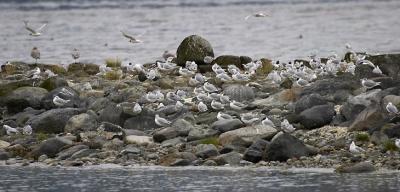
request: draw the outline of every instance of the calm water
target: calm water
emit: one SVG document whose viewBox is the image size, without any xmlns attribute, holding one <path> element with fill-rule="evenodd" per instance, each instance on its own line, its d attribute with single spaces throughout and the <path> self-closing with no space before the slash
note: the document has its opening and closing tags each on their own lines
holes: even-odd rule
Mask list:
<svg viewBox="0 0 400 192">
<path fill-rule="evenodd" d="M 226 54 L 247 55 L 255 58 L 266 57 L 276 59 L 303 58 L 313 51 L 319 52 L 321 56 L 326 56 L 332 51 L 343 53 L 345 43 L 350 43 L 356 50 L 372 52 L 391 52 L 400 51 L 400 19 L 400 1 L 396 0 L 278 0 L 256 0 L 252 1 L 226 0 L 215 1 L 209 0 L 150 0 L 146 1 L 108 0 L 99 1 L 87 0 L 34 1 L 14 0 L 0 0 L 0 63 L 10 60 L 20 60 L 34 62 L 29 53 L 33 46 L 38 46 L 42 53 L 42 63 L 72 63 L 70 52 L 75 47 L 81 50 L 81 61 L 101 63 L 108 57 L 117 57 L 123 61 L 148 62 L 159 58 L 164 50 L 175 51 L 182 39 L 190 34 L 200 34 L 211 42 L 217 55 Z M 50 22 L 43 36 L 34 38 L 29 36 L 23 25 L 23 20 L 29 20 L 34 28 L 46 21 Z M 120 35 L 120 29 L 132 34 L 142 34 L 139 38 L 146 43 L 133 45 Z M 270 14 L 270 18 L 254 18 L 244 21 L 244 16 L 257 11 L 264 11 Z"/>
<path fill-rule="evenodd" d="M 324 170 L 312 171 L 297 170 L 281 171 L 258 168 L 216 168 L 196 167 L 174 168 L 150 167 L 126 168 L 45 168 L 23 167 L 6 167 L 0 166 L 0 191 L 116 191 L 248 191 L 294 191 L 298 192 L 321 191 L 327 192 L 332 191 L 336 192 L 345 191 L 357 192 L 398 191 L 400 188 L 400 173 L 345 174 L 337 174 Z"/>
</svg>

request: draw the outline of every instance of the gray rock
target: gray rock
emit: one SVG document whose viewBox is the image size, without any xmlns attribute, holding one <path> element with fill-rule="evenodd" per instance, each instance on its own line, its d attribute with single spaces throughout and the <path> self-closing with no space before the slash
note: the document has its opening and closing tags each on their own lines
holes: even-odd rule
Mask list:
<svg viewBox="0 0 400 192">
<path fill-rule="evenodd" d="M 143 145 L 146 146 L 153 143 L 153 138 L 149 136 L 140 136 L 134 135 L 130 135 L 125 137 L 125 142 L 129 144 Z"/>
<path fill-rule="evenodd" d="M 42 98 L 46 95 L 48 91 L 45 89 L 37 87 L 21 87 L 9 93 L 5 99 L 5 104 L 7 108 L 10 113 L 17 113 L 23 111 L 25 108 L 30 107 L 38 109 L 41 107 L 41 102 Z"/>
<path fill-rule="evenodd" d="M 379 107 L 372 105 L 360 112 L 357 116 L 353 122 L 349 127 L 350 132 L 351 131 L 361 131 L 368 130 L 372 128 L 379 127 L 383 124 L 387 115 L 387 114 L 382 111 Z"/>
<path fill-rule="evenodd" d="M 295 113 L 301 113 L 301 112 L 314 106 L 327 104 L 328 103 L 325 98 L 318 94 L 312 94 L 308 95 L 305 95 L 300 98 L 295 104 Z"/>
<path fill-rule="evenodd" d="M 389 125 L 385 126 L 382 128 L 382 132 L 390 138 L 400 138 L 400 124 L 396 124 L 392 126 Z"/>
<path fill-rule="evenodd" d="M 187 141 L 193 141 L 202 139 L 218 135 L 218 131 L 216 130 L 210 129 L 194 128 L 196 129 L 191 129 L 187 137 Z"/>
<path fill-rule="evenodd" d="M 282 133 L 277 134 L 271 141 L 270 146 L 269 144 L 266 150 L 266 152 L 265 159 L 269 161 L 285 161 L 291 158 L 299 158 L 303 156 L 309 156 L 311 153 L 310 149 L 308 149 L 304 143 L 290 134 L 280 132 Z"/>
<path fill-rule="evenodd" d="M 68 86 L 68 83 L 64 77 L 60 76 L 54 76 L 45 80 L 40 86 L 41 87 L 49 91 L 51 91 L 57 88 L 61 87 Z"/>
<path fill-rule="evenodd" d="M 76 108 L 83 107 L 84 103 L 80 100 L 79 95 L 80 94 L 70 87 L 60 87 L 51 91 L 44 96 L 41 101 L 43 108 L 47 109 L 60 108 Z M 56 95 L 57 96 L 65 100 L 69 100 L 69 102 L 65 104 L 65 105 L 61 107 L 55 106 L 54 102 L 53 104 L 53 99 Z"/>
<path fill-rule="evenodd" d="M 162 147 L 170 147 L 177 146 L 181 144 L 185 143 L 185 139 L 181 137 L 177 137 L 175 138 L 163 141 L 161 144 Z"/>
<path fill-rule="evenodd" d="M 142 131 L 149 130 L 159 127 L 155 124 L 155 115 L 154 113 L 149 111 L 143 110 L 142 113 L 136 116 L 130 118 L 125 121 L 123 127 L 126 129 L 133 129 Z"/>
<path fill-rule="evenodd" d="M 83 113 L 78 115 L 72 116 L 67 122 L 64 131 L 70 133 L 75 133 L 79 131 L 94 131 L 98 127 L 98 123 L 95 117 L 86 113 Z"/>
<path fill-rule="evenodd" d="M 217 117 L 216 119 L 217 113 L 215 112 L 210 112 L 206 113 L 201 113 L 197 115 L 195 121 L 196 119 L 196 124 L 207 124 L 207 125 L 211 124 L 217 120 Z"/>
<path fill-rule="evenodd" d="M 253 142 L 254 141 L 260 138 L 270 139 L 271 138 L 277 133 L 276 129 L 272 127 L 260 125 L 257 125 L 253 126 L 245 127 L 238 129 L 234 130 L 223 133 L 219 136 L 219 141 L 221 145 L 235 144 L 242 143 L 241 145 L 248 146 L 250 146 Z"/>
<path fill-rule="evenodd" d="M 194 149 L 196 157 L 197 156 L 201 158 L 206 159 L 210 157 L 219 155 L 219 153 L 217 149 L 214 145 L 210 144 L 198 144 Z"/>
<path fill-rule="evenodd" d="M 371 79 L 369 78 L 380 77 L 382 76 L 381 74 L 377 74 L 372 72 L 373 71 L 373 67 L 368 65 L 357 65 L 355 69 L 355 76 L 359 79 L 366 78 Z"/>
<path fill-rule="evenodd" d="M 335 115 L 334 105 L 318 105 L 313 107 L 309 109 L 307 109 L 300 113 L 299 119 L 300 123 L 304 126 L 305 129 L 312 129 L 321 127 L 330 123 Z"/>
<path fill-rule="evenodd" d="M 400 66 L 398 65 L 400 61 L 400 54 L 378 54 L 380 55 L 375 55 L 367 56 L 366 59 L 379 66 L 383 73 L 395 79 L 398 79 L 400 76 Z"/>
<path fill-rule="evenodd" d="M 62 160 L 68 159 L 70 157 L 75 153 L 79 151 L 84 149 L 88 149 L 89 147 L 87 145 L 79 144 L 81 145 L 76 145 L 66 149 L 62 151 L 57 154 L 57 159 Z"/>
<path fill-rule="evenodd" d="M 187 136 L 189 133 L 191 129 L 195 129 L 195 128 L 190 122 L 185 120 L 186 119 L 177 119 L 177 120 L 173 122 L 171 126 L 175 128 L 175 129 L 179 131 L 179 135 L 183 136 Z"/>
<path fill-rule="evenodd" d="M 308 95 L 314 93 L 319 94 L 324 97 L 327 97 L 327 99 L 334 99 L 328 97 L 334 96 L 336 92 L 341 91 L 352 92 L 352 91 L 361 87 L 359 79 L 354 78 L 351 74 L 345 74 L 332 78 L 328 78 L 315 81 L 314 83 L 309 86 L 305 87 L 301 93 L 300 96 Z"/>
<path fill-rule="evenodd" d="M 240 69 L 244 69 L 243 68 L 242 64 L 246 64 L 247 63 L 242 63 L 241 58 L 239 56 L 231 55 L 222 55 L 215 58 L 215 59 L 212 64 L 216 63 L 224 68 L 225 68 L 229 65 L 234 65 L 240 68 Z"/>
<path fill-rule="evenodd" d="M 240 101 L 238 102 L 249 101 L 253 101 L 255 97 L 255 95 L 254 91 L 251 87 L 239 84 L 234 84 L 224 88 L 223 93 L 228 96 L 229 96 L 231 100 Z"/>
<path fill-rule="evenodd" d="M 15 119 L 15 121 L 18 127 L 23 127 L 29 119 L 34 117 L 39 114 L 44 112 L 45 111 L 44 109 L 36 110 L 32 108 L 28 107 L 29 108 L 25 108 L 24 111 L 16 114 L 11 117 L 8 118 L 11 119 Z"/>
<path fill-rule="evenodd" d="M 101 112 L 99 116 L 99 122 L 107 122 L 122 126 L 125 120 L 122 116 L 122 108 L 118 107 L 116 104 L 111 104 L 107 106 L 101 111 Z"/>
<path fill-rule="evenodd" d="M 62 108 L 58 109 L 52 109 L 32 118 L 27 121 L 27 124 L 31 125 L 32 128 L 34 133 L 60 133 L 64 131 L 64 128 L 68 120 L 73 116 L 78 114 L 82 112 L 82 110 L 81 109 L 71 108 Z"/>
<path fill-rule="evenodd" d="M 232 152 L 228 153 L 217 156 L 214 158 L 212 159 L 219 165 L 224 165 L 229 164 L 231 166 L 239 166 L 243 155 L 237 152 Z"/>
<path fill-rule="evenodd" d="M 214 57 L 214 54 L 213 49 L 210 43 L 205 39 L 199 36 L 196 35 L 192 35 L 187 37 L 182 41 L 177 50 L 177 63 L 180 65 L 185 65 L 186 61 L 193 61 L 197 63 L 198 65 L 202 65 L 205 64 L 204 61 L 204 57 L 209 56 Z"/>
<path fill-rule="evenodd" d="M 268 147 L 269 143 L 268 141 L 262 139 L 258 139 L 245 151 L 243 159 L 250 162 L 255 163 L 256 163 L 262 160 L 264 154 L 267 147 Z"/>
<path fill-rule="evenodd" d="M 178 130 L 177 128 L 173 127 L 168 127 L 166 128 L 165 128 L 155 132 L 153 135 L 153 137 L 154 141 L 159 142 L 163 142 L 163 141 L 175 138 L 179 136 L 187 136 L 188 132 L 185 130 Z"/>
<path fill-rule="evenodd" d="M 175 153 L 169 154 L 165 156 L 160 159 L 160 165 L 165 166 L 184 166 L 192 164 L 192 162 L 196 160 L 197 158 L 193 153 L 187 152 L 177 152 Z"/>
<path fill-rule="evenodd" d="M 79 158 L 86 157 L 92 154 L 97 152 L 97 150 L 95 149 L 83 149 L 81 150 L 80 150 L 74 153 L 69 159 L 74 160 Z"/>
<path fill-rule="evenodd" d="M 238 119 L 232 119 L 228 120 L 219 120 L 215 122 L 211 125 L 211 128 L 220 131 L 222 133 L 229 131 L 231 131 L 242 127 L 245 125 Z"/>
<path fill-rule="evenodd" d="M 98 112 L 105 108 L 109 105 L 113 103 L 108 99 L 103 97 L 101 98 L 97 98 L 94 102 L 90 103 L 88 109 L 92 110 L 96 112 Z"/>
<path fill-rule="evenodd" d="M 359 163 L 343 165 L 337 168 L 336 169 L 335 171 L 339 173 L 365 173 L 372 172 L 376 171 L 376 169 L 374 165 L 372 163 L 368 162 L 361 162 Z"/>
<path fill-rule="evenodd" d="M 47 155 L 47 156 L 52 158 L 56 156 L 62 149 L 70 145 L 72 145 L 72 141 L 63 138 L 57 137 L 53 138 L 51 138 L 43 142 L 36 148 L 32 151 L 32 156 L 35 158 L 37 158 L 42 155 Z"/>
<path fill-rule="evenodd" d="M 8 160 L 10 156 L 8 152 L 7 152 L 2 149 L 0 149 L 0 160 Z"/>
</svg>

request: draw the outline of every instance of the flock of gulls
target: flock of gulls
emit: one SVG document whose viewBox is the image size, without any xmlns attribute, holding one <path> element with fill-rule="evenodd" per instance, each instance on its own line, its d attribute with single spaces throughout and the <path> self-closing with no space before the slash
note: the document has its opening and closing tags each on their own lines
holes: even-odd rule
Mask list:
<svg viewBox="0 0 400 192">
<path fill-rule="evenodd" d="M 283 131 L 289 133 L 295 132 L 295 127 L 289 123 L 288 119 L 283 119 L 278 127 L 267 116 L 251 112 L 243 112 L 248 104 L 233 100 L 222 92 L 222 88 L 207 81 L 212 78 L 217 79 L 223 83 L 238 82 L 254 87 L 261 86 L 257 83 L 251 81 L 255 78 L 256 72 L 262 65 L 262 61 L 256 61 L 244 64 L 242 69 L 235 65 L 228 65 L 227 68 L 223 68 L 215 62 L 212 66 L 212 73 L 205 75 L 198 72 L 198 67 L 196 63 L 191 61 L 187 61 L 185 66 L 180 66 L 172 62 L 176 55 L 165 50 L 163 54 L 164 61 L 159 61 L 150 67 L 146 67 L 142 64 L 135 64 L 129 63 L 126 67 L 129 73 L 143 73 L 149 81 L 155 80 L 165 75 L 173 75 L 177 74 L 187 79 L 189 86 L 193 88 L 192 92 L 181 90 L 177 90 L 173 92 L 162 93 L 161 90 L 150 91 L 144 95 L 141 102 L 137 101 L 132 109 L 134 114 L 140 114 L 144 107 L 153 108 L 157 111 L 162 111 L 168 108 L 177 111 L 195 106 L 195 109 L 200 113 L 205 113 L 211 111 L 216 111 L 218 120 L 240 119 L 245 125 L 254 125 L 259 124 L 279 128 Z M 354 74 L 357 65 L 368 65 L 373 67 L 373 73 L 382 74 L 380 67 L 365 59 L 365 55 L 356 54 L 352 49 L 350 45 L 346 45 L 347 50 L 352 52 L 353 62 L 349 63 L 340 59 L 335 53 L 329 56 L 325 65 L 316 54 L 310 54 L 309 67 L 305 66 L 302 62 L 295 62 L 281 63 L 277 61 L 273 63 L 274 70 L 265 76 L 265 80 L 277 86 L 287 78 L 295 82 L 293 86 L 303 87 L 308 86 L 320 76 L 329 75 L 335 75 L 340 71 Z M 166 127 L 174 123 L 160 113 L 156 113 L 154 121 L 159 127 Z M 363 78 L 360 83 L 366 91 L 381 84 L 370 79 Z M 34 30 L 25 20 L 25 28 L 29 31 L 31 36 L 40 36 L 47 23 Z M 62 107 L 70 101 L 63 99 L 56 95 L 53 99 L 55 106 Z M 399 110 L 390 101 L 386 107 L 387 112 L 391 114 L 399 114 Z M 11 127 L 7 125 L 2 125 L 8 135 L 19 134 L 20 130 Z M 365 151 L 360 147 L 356 146 L 354 141 L 350 144 L 349 151 L 353 153 L 359 153 Z M 142 41 L 121 31 L 122 35 L 129 40 L 130 43 L 142 43 Z M 31 52 L 31 56 L 35 59 L 35 64 L 40 58 L 40 52 L 38 48 L 34 47 Z M 73 49 L 71 54 L 75 64 L 80 56 L 79 49 Z M 266 17 L 270 15 L 261 12 L 249 15 L 244 18 L 246 20 L 252 17 Z M 22 134 L 28 135 L 32 134 L 32 129 L 30 125 L 26 125 L 22 130 Z M 31 78 L 39 78 L 41 72 L 39 68 L 35 68 L 31 73 Z M 100 66 L 100 73 L 97 75 L 103 75 L 112 69 L 105 66 Z M 215 59 L 206 55 L 204 62 L 211 65 Z M 49 77 L 57 75 L 47 70 L 47 76 Z M 396 139 L 395 143 L 400 149 L 400 139 Z M 90 82 L 87 86 L 89 91 L 91 88 Z"/>
</svg>

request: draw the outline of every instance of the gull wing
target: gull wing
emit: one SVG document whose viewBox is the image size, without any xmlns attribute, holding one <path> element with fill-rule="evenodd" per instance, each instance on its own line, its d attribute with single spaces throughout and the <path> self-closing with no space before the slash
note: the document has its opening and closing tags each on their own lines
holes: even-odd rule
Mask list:
<svg viewBox="0 0 400 192">
<path fill-rule="evenodd" d="M 48 23 L 47 22 L 44 24 L 35 31 L 41 32 L 39 31 L 43 30 L 44 27 L 47 26 Z"/>
<path fill-rule="evenodd" d="M 127 38 L 133 40 L 135 40 L 135 38 L 127 34 L 122 31 L 121 30 L 122 35 Z"/>
<path fill-rule="evenodd" d="M 36 33 L 36 31 L 28 26 L 28 21 L 23 21 L 25 25 L 25 28 L 32 33 Z"/>
</svg>

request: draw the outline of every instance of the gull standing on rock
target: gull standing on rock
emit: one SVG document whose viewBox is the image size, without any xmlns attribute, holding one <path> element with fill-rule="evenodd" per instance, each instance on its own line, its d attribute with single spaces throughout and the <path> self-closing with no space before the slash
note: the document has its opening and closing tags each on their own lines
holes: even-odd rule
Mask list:
<svg viewBox="0 0 400 192">
<path fill-rule="evenodd" d="M 53 104 L 58 107 L 61 107 L 65 105 L 69 102 L 71 101 L 69 100 L 67 100 L 63 99 L 56 95 L 57 96 L 54 96 L 53 100 Z"/>
<path fill-rule="evenodd" d="M 261 121 L 261 124 L 265 126 L 268 126 L 275 127 L 274 123 L 267 117 L 265 117 L 265 119 Z"/>
<path fill-rule="evenodd" d="M 260 120 L 257 116 L 257 115 L 254 114 L 250 112 L 248 113 L 244 113 L 239 116 L 242 118 L 240 118 L 243 123 L 247 125 L 251 125 L 255 123 Z"/>
<path fill-rule="evenodd" d="M 40 59 L 40 52 L 38 48 L 37 47 L 33 47 L 33 49 L 31 51 L 31 57 L 35 59 L 35 64 L 37 64 L 37 60 Z"/>
<path fill-rule="evenodd" d="M 199 112 L 204 112 L 208 111 L 208 109 L 207 105 L 202 102 L 200 102 L 197 106 Z"/>
<path fill-rule="evenodd" d="M 155 122 L 157 125 L 162 127 L 169 126 L 172 122 L 166 119 L 159 116 L 159 114 L 156 114 L 155 117 Z"/>
<path fill-rule="evenodd" d="M 167 50 L 166 49 L 162 55 L 163 59 L 166 61 L 170 60 L 168 59 L 170 58 L 174 58 L 177 56 L 175 54 L 170 52 Z"/>
<path fill-rule="evenodd" d="M 352 153 L 360 153 L 365 151 L 365 150 L 355 144 L 353 140 L 351 144 L 350 143 L 349 151 Z"/>
<path fill-rule="evenodd" d="M 205 82 L 203 86 L 204 90 L 209 93 L 217 92 L 218 90 L 213 84 L 206 82 Z"/>
<path fill-rule="evenodd" d="M 3 125 L 3 127 L 6 131 L 7 136 L 8 135 L 17 134 L 20 132 L 15 128 L 11 128 L 13 127 L 7 125 Z"/>
<path fill-rule="evenodd" d="M 137 39 L 132 36 L 127 34 L 122 31 L 121 30 L 122 35 L 128 39 L 129 39 L 129 42 L 132 43 L 142 43 L 142 41 Z"/>
<path fill-rule="evenodd" d="M 294 132 L 295 130 L 294 126 L 292 124 L 291 125 L 287 119 L 284 119 L 281 123 L 281 128 L 284 132 L 289 133 Z"/>
<path fill-rule="evenodd" d="M 214 58 L 210 56 L 205 56 L 207 57 L 204 57 L 203 61 L 205 62 L 203 63 L 210 64 L 214 61 Z"/>
<path fill-rule="evenodd" d="M 31 36 L 40 36 L 41 34 L 41 32 L 43 29 L 47 24 L 47 22 L 37 29 L 33 29 L 29 26 L 28 25 L 28 21 L 24 21 L 25 26 L 25 30 L 26 28 L 30 33 Z"/>
<path fill-rule="evenodd" d="M 79 59 L 80 55 L 80 53 L 78 49 L 74 48 L 71 54 L 73 59 L 74 59 L 74 63 L 76 64 L 77 63 L 76 60 Z"/>
<path fill-rule="evenodd" d="M 373 73 L 378 74 L 382 74 L 382 72 L 378 65 L 376 65 L 374 69 L 372 71 Z"/>
<path fill-rule="evenodd" d="M 27 125 L 23 127 L 22 132 L 24 135 L 31 135 L 32 133 L 32 127 L 29 125 Z"/>
<path fill-rule="evenodd" d="M 368 89 L 375 87 L 381 84 L 379 83 L 381 82 L 376 82 L 372 80 L 366 78 L 362 78 L 364 79 L 361 79 L 361 82 L 362 86 Z"/>
<path fill-rule="evenodd" d="M 217 117 L 218 120 L 229 120 L 234 118 L 230 115 L 222 112 L 218 112 Z"/>
<path fill-rule="evenodd" d="M 140 114 L 142 112 L 142 108 L 139 103 L 136 103 L 133 108 L 133 113 L 136 114 Z"/>
<path fill-rule="evenodd" d="M 212 109 L 216 110 L 220 110 L 224 109 L 224 105 L 221 103 L 215 100 L 212 100 L 211 105 Z"/>
<path fill-rule="evenodd" d="M 245 108 L 246 107 L 248 106 L 244 104 L 233 100 L 234 101 L 231 101 L 229 105 L 230 107 L 231 108 L 235 110 L 241 110 Z"/>
<path fill-rule="evenodd" d="M 386 106 L 386 110 L 391 114 L 398 114 L 399 112 L 396 106 L 391 103 L 393 102 L 388 102 L 388 104 Z"/>
</svg>

